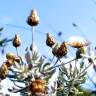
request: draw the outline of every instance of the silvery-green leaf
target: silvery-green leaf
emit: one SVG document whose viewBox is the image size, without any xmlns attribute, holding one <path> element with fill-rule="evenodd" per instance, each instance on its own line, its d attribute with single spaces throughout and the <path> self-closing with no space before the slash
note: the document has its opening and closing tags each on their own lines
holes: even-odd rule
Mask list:
<svg viewBox="0 0 96 96">
<path fill-rule="evenodd" d="M 86 76 L 87 72 L 85 72 L 81 74 L 80 77 L 81 78 Z"/>
<path fill-rule="evenodd" d="M 55 69 L 51 70 L 46 72 L 44 72 L 45 78 L 45 80 L 49 80 L 55 72 L 57 70 Z"/>
<path fill-rule="evenodd" d="M 81 62 L 80 65 L 80 69 L 82 69 L 84 65 L 84 62 Z"/>
<path fill-rule="evenodd" d="M 48 68 L 50 68 L 50 65 L 51 65 L 49 62 L 46 63 L 43 65 L 42 70 L 48 70 Z M 49 70 L 50 70 L 50 69 Z"/>
<path fill-rule="evenodd" d="M 38 59 L 39 58 L 38 53 L 34 51 L 33 53 L 32 60 L 34 61 Z"/>
<path fill-rule="evenodd" d="M 39 60 L 40 64 L 43 64 L 44 63 L 44 59 L 41 57 Z"/>
<path fill-rule="evenodd" d="M 29 64 L 31 63 L 31 59 L 30 52 L 28 50 L 25 54 L 25 58 L 28 65 Z"/>
</svg>

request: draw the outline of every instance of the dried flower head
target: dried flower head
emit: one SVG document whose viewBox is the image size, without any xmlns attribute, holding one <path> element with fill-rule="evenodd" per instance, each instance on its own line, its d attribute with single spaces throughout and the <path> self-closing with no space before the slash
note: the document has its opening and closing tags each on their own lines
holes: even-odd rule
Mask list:
<svg viewBox="0 0 96 96">
<path fill-rule="evenodd" d="M 73 43 L 69 43 L 69 45 L 75 48 L 79 48 L 89 45 L 87 43 L 79 42 L 74 41 Z"/>
<path fill-rule="evenodd" d="M 45 81 L 40 79 L 39 79 L 32 81 L 30 85 L 30 91 L 34 94 L 38 92 L 44 93 L 45 89 Z"/>
<path fill-rule="evenodd" d="M 21 40 L 19 36 L 19 35 L 16 34 L 13 40 L 13 46 L 17 48 L 18 47 L 21 45 Z"/>
<path fill-rule="evenodd" d="M 63 42 L 59 47 L 57 46 L 54 47 L 52 51 L 53 55 L 59 58 L 60 58 L 66 55 L 67 53 L 67 43 L 65 42 Z"/>
<path fill-rule="evenodd" d="M 9 63 L 9 66 L 14 64 L 14 62 L 20 63 L 18 62 L 20 62 L 20 58 L 13 54 L 13 53 L 10 52 L 6 54 L 7 62 L 6 60 L 7 66 Z"/>
<path fill-rule="evenodd" d="M 32 10 L 30 16 L 28 18 L 27 23 L 31 26 L 36 26 L 39 22 L 39 16 L 37 15 L 37 11 L 36 10 Z"/>
<path fill-rule="evenodd" d="M 47 33 L 46 45 L 50 47 L 51 47 L 55 44 L 55 40 L 54 39 L 51 35 L 52 34 Z"/>
<path fill-rule="evenodd" d="M 6 60 L 5 65 L 9 68 L 15 63 L 11 60 Z"/>
<path fill-rule="evenodd" d="M 8 60 L 11 59 L 15 60 L 15 55 L 12 53 L 10 52 L 6 54 L 6 57 Z"/>
<path fill-rule="evenodd" d="M 80 37 L 71 37 L 69 43 L 68 41 L 68 45 L 69 45 L 75 48 L 80 48 L 86 46 L 90 45 L 88 44 L 90 43 L 86 40 Z"/>
<path fill-rule="evenodd" d="M 8 74 L 9 71 L 7 66 L 5 65 L 7 64 L 3 64 L 0 69 L 0 81 L 4 79 L 5 79 Z"/>
</svg>

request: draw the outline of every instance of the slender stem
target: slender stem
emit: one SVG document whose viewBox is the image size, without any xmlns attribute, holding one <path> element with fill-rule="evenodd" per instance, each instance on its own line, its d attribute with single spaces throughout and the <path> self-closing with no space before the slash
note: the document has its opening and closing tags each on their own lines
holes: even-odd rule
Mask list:
<svg viewBox="0 0 96 96">
<path fill-rule="evenodd" d="M 48 69 L 50 69 L 55 68 L 61 66 L 69 63 L 75 60 L 77 60 L 75 59 L 77 58 L 73 59 L 65 63 L 61 62 L 63 64 L 55 65 L 54 67 L 54 65 Z M 40 72 L 42 73 L 47 72 L 45 71 L 47 70 L 43 70 L 43 71 Z M 57 58 L 57 60 L 58 60 L 58 59 Z M 59 60 L 60 60 L 60 59 L 59 58 Z M 55 61 L 55 63 L 56 63 L 56 62 Z"/>
<path fill-rule="evenodd" d="M 73 59 L 65 63 L 60 64 L 53 67 L 54 68 L 67 64 L 75 60 L 77 60 L 75 59 L 77 58 Z"/>
<path fill-rule="evenodd" d="M 18 57 L 19 57 L 18 50 L 16 46 L 16 52 Z"/>
<path fill-rule="evenodd" d="M 34 39 L 34 27 L 32 25 L 32 58 L 33 56 L 33 45 L 34 41 L 33 43 Z"/>
<path fill-rule="evenodd" d="M 80 74 L 79 76 L 89 68 L 92 64 L 91 62 Z"/>
<path fill-rule="evenodd" d="M 56 61 L 54 64 L 54 67 L 60 59 L 58 57 Z"/>
<path fill-rule="evenodd" d="M 65 63 L 61 62 L 59 58 L 59 61 L 63 64 L 60 64 L 56 66 L 53 67 L 58 67 L 69 63 L 77 59 L 75 58 Z"/>
</svg>

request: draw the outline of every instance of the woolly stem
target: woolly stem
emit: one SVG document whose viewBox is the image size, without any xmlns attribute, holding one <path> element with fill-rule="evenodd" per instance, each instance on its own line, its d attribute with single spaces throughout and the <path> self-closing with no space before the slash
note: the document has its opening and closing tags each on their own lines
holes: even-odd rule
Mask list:
<svg viewBox="0 0 96 96">
<path fill-rule="evenodd" d="M 34 27 L 32 25 L 32 58 L 33 56 L 33 45 L 34 41 L 33 43 L 34 39 Z"/>
</svg>

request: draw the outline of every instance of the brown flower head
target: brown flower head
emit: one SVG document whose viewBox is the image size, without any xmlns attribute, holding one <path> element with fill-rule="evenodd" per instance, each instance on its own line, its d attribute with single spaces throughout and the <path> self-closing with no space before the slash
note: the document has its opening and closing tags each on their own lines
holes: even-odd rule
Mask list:
<svg viewBox="0 0 96 96">
<path fill-rule="evenodd" d="M 4 79 L 5 79 L 8 74 L 9 71 L 7 66 L 5 65 L 7 64 L 3 64 L 0 69 L 0 81 Z"/>
<path fill-rule="evenodd" d="M 45 89 L 45 81 L 40 79 L 39 79 L 32 81 L 30 85 L 30 91 L 34 94 L 38 92 L 44 93 Z"/>
<path fill-rule="evenodd" d="M 18 62 L 20 62 L 20 58 L 13 54 L 13 53 L 10 52 L 6 54 L 7 62 L 6 60 L 6 65 L 9 67 L 14 64 L 14 62 L 20 63 Z"/>
<path fill-rule="evenodd" d="M 15 55 L 12 53 L 10 52 L 6 54 L 6 58 L 9 60 L 10 59 L 15 60 Z"/>
<path fill-rule="evenodd" d="M 11 60 L 6 60 L 5 65 L 9 68 L 15 63 Z"/>
<path fill-rule="evenodd" d="M 39 16 L 37 15 L 37 11 L 36 10 L 32 10 L 30 16 L 28 18 L 27 23 L 31 26 L 36 26 L 39 22 Z"/>
<path fill-rule="evenodd" d="M 88 46 L 88 43 L 87 42 L 83 43 L 84 42 L 78 42 L 74 41 L 74 42 L 68 44 L 71 46 L 75 48 L 80 48 L 86 46 Z"/>
<path fill-rule="evenodd" d="M 50 47 L 51 47 L 55 44 L 55 40 L 54 39 L 51 35 L 52 34 L 47 33 L 46 45 Z"/>
<path fill-rule="evenodd" d="M 71 37 L 70 41 L 68 42 L 68 46 L 69 45 L 75 48 L 79 48 L 84 47 L 89 45 L 89 42 L 86 40 L 80 37 Z"/>
<path fill-rule="evenodd" d="M 13 40 L 13 46 L 17 48 L 18 47 L 21 45 L 21 40 L 19 36 L 19 35 L 16 34 Z"/>
<path fill-rule="evenodd" d="M 59 47 L 57 46 L 54 47 L 52 51 L 53 55 L 59 58 L 60 58 L 66 55 L 67 53 L 67 43 L 65 42 L 63 42 Z"/>
</svg>

